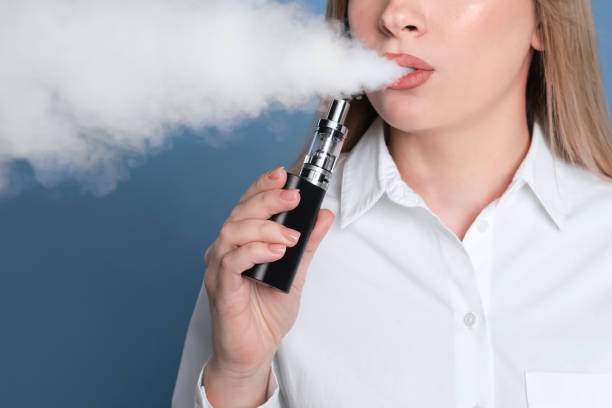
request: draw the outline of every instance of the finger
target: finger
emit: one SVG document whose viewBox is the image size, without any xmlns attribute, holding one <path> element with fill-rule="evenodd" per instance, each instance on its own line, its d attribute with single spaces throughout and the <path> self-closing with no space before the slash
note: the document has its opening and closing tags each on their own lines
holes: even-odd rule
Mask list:
<svg viewBox="0 0 612 408">
<path fill-rule="evenodd" d="M 221 257 L 227 252 L 238 246 L 242 246 L 254 241 L 273 243 L 278 243 L 289 246 L 294 246 L 298 241 L 300 236 L 300 232 L 282 225 L 279 223 L 271 220 L 250 219 L 234 222 L 226 222 L 221 229 L 217 242 L 218 244 L 216 248 L 217 256 Z"/>
<path fill-rule="evenodd" d="M 280 188 L 272 191 L 266 191 L 260 192 L 243 201 L 239 202 L 234 208 L 227 219 L 229 221 L 235 221 L 253 218 L 256 219 L 268 219 L 273 215 L 281 212 L 290 210 L 296 207 L 301 199 L 299 189 L 284 189 Z"/>
<path fill-rule="evenodd" d="M 286 172 L 283 166 L 267 172 L 258 177 L 249 187 L 246 192 L 241 195 L 239 202 L 243 202 L 259 192 L 265 191 L 276 188 L 281 188 L 285 185 L 286 179 Z"/>
<path fill-rule="evenodd" d="M 214 265 L 217 265 L 220 258 L 217 255 L 219 242 L 218 237 L 207 249 L 204 256 L 204 262 L 207 269 L 207 273 L 214 273 Z"/>
<path fill-rule="evenodd" d="M 251 268 L 256 264 L 272 262 L 282 258 L 286 251 L 286 246 L 275 243 L 251 242 L 226 253 L 221 259 L 221 268 L 217 277 L 219 280 L 219 288 L 226 293 L 232 293 L 238 290 L 246 283 L 246 279 L 242 277 L 241 273 Z"/>
<path fill-rule="evenodd" d="M 336 218 L 333 212 L 327 209 L 321 209 L 318 214 L 316 221 L 308 240 L 292 285 L 292 288 L 296 288 L 300 294 L 305 282 L 306 273 L 312 258 L 316 250 Z"/>
</svg>

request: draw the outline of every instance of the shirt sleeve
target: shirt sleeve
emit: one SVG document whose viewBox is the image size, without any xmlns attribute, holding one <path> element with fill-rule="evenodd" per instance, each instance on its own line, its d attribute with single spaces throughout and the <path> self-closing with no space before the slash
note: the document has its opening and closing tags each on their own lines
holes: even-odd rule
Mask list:
<svg viewBox="0 0 612 408">
<path fill-rule="evenodd" d="M 279 390 L 274 361 L 273 363 L 271 372 L 267 386 L 266 393 L 266 400 L 264 404 L 258 406 L 257 408 L 281 408 L 279 397 Z M 207 398 L 205 388 L 202 384 L 204 369 L 210 358 L 210 356 L 200 371 L 197 382 L 197 385 L 195 395 L 195 408 L 213 408 L 208 399 Z"/>
<path fill-rule="evenodd" d="M 204 286 L 202 284 L 189 325 L 186 336 L 172 399 L 171 408 L 194 408 L 194 402 L 197 408 L 210 408 L 210 404 L 206 399 L 205 391 L 199 387 L 203 370 L 213 353 L 209 304 L 209 300 Z M 275 369 L 276 359 L 272 361 L 272 373 L 267 390 L 267 402 L 261 407 L 270 408 L 280 408 L 279 395 L 277 376 Z"/>
</svg>

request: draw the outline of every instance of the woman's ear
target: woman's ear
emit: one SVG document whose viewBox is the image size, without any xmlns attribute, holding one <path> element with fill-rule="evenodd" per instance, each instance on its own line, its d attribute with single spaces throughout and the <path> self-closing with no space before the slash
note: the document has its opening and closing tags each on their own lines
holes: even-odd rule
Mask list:
<svg viewBox="0 0 612 408">
<path fill-rule="evenodd" d="M 543 51 L 542 30 L 542 24 L 540 23 L 539 22 L 536 28 L 533 32 L 531 42 L 531 46 L 535 49 L 539 51 Z"/>
</svg>

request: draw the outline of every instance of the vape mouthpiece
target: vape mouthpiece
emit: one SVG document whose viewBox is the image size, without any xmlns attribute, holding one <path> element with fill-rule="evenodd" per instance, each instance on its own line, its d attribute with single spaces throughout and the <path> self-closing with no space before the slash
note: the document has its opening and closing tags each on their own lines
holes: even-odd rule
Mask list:
<svg viewBox="0 0 612 408">
<path fill-rule="evenodd" d="M 327 114 L 325 119 L 333 121 L 339 124 L 344 124 L 350 105 L 346 100 L 342 99 L 334 99 L 331 103 Z"/>
</svg>

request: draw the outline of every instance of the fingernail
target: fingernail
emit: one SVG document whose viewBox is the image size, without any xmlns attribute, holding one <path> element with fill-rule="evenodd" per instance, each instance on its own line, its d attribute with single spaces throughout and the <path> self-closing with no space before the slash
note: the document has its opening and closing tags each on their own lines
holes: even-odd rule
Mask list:
<svg viewBox="0 0 612 408">
<path fill-rule="evenodd" d="M 291 201 L 293 201 L 298 198 L 299 194 L 299 190 L 297 189 L 292 189 L 290 190 L 285 190 L 281 191 L 281 197 L 286 200 Z"/>
<path fill-rule="evenodd" d="M 299 239 L 300 235 L 301 235 L 299 231 L 297 231 L 285 227 L 283 230 L 283 234 L 291 244 L 296 244 Z"/>
<path fill-rule="evenodd" d="M 286 246 L 281 244 L 275 243 L 271 243 L 273 244 L 269 244 L 269 248 L 272 252 L 277 253 L 281 253 L 285 251 L 286 247 Z"/>
<path fill-rule="evenodd" d="M 276 180 L 280 178 L 282 173 L 281 169 L 282 169 L 285 167 L 283 166 L 280 167 L 273 170 L 268 173 L 269 178 L 272 179 Z"/>
</svg>

